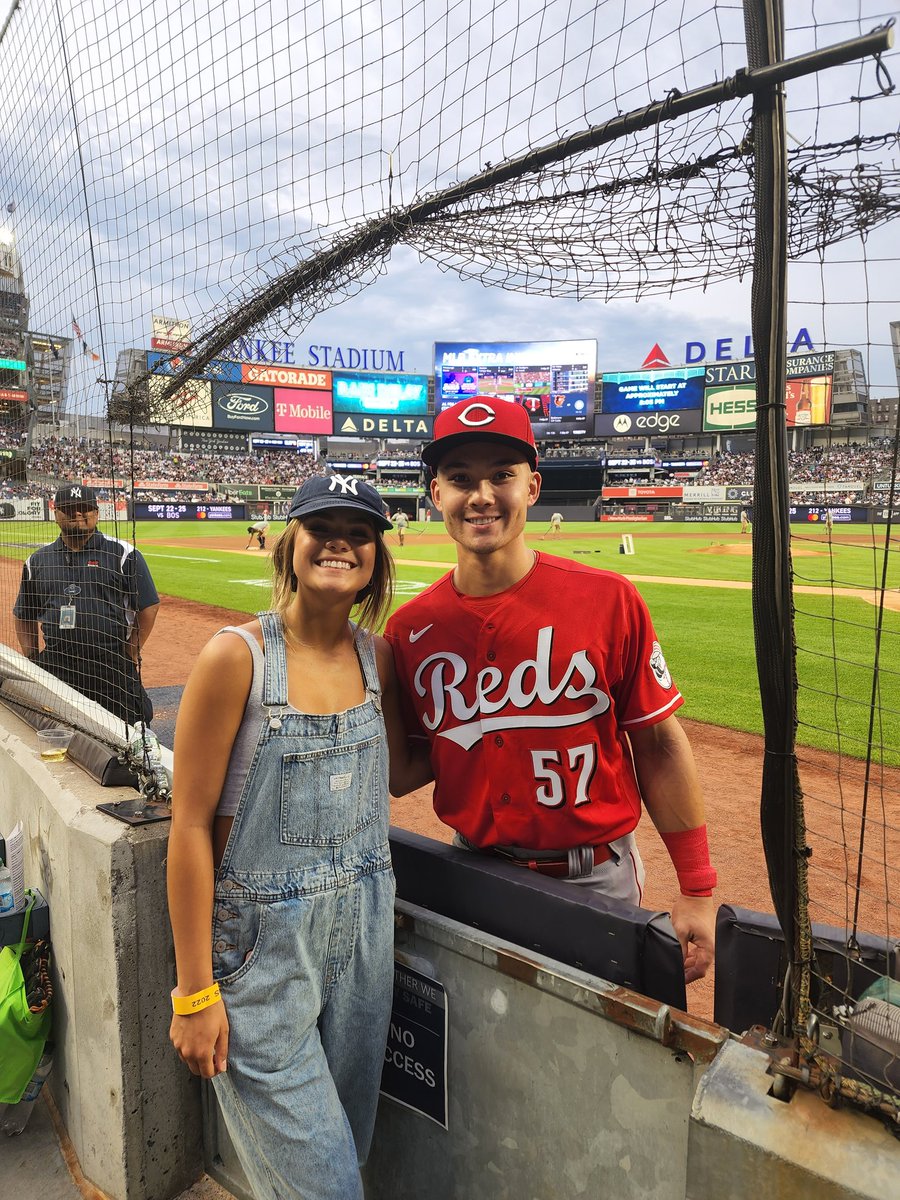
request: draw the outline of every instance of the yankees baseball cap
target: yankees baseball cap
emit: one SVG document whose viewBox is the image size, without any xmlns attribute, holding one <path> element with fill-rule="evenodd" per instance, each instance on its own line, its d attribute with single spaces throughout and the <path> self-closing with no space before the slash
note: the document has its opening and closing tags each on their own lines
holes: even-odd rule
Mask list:
<svg viewBox="0 0 900 1200">
<path fill-rule="evenodd" d="M 385 516 L 383 503 L 376 489 L 359 478 L 335 474 L 328 476 L 315 476 L 304 482 L 294 495 L 287 516 L 287 520 L 307 516 L 316 512 L 340 508 L 357 510 L 371 519 L 380 530 L 385 531 L 393 529 L 392 523 Z"/>
<path fill-rule="evenodd" d="M 98 509 L 97 493 L 90 487 L 79 484 L 67 484 L 57 490 L 54 497 L 54 507 L 79 507 L 85 509 Z"/>
<path fill-rule="evenodd" d="M 537 451 L 529 415 L 521 405 L 497 397 L 477 396 L 464 399 L 441 411 L 434 421 L 434 439 L 422 449 L 421 458 L 434 471 L 446 452 L 456 446 L 469 442 L 497 442 L 510 444 L 524 454 L 533 471 L 537 464 Z"/>
</svg>

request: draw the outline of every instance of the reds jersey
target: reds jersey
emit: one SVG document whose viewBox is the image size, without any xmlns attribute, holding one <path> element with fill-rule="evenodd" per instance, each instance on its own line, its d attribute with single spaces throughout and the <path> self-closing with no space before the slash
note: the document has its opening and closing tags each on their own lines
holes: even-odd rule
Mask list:
<svg viewBox="0 0 900 1200">
<path fill-rule="evenodd" d="M 657 723 L 672 715 L 684 701 L 672 682 L 646 607 L 635 587 L 621 576 L 540 553 L 530 574 L 507 591 L 490 597 L 466 597 L 457 592 L 448 574 L 391 616 L 385 634 L 393 649 L 404 699 L 408 730 L 429 737 L 435 777 L 434 808 L 441 819 L 478 846 L 513 845 L 536 849 L 560 849 L 612 841 L 634 829 L 640 817 L 641 800 L 626 736 L 628 730 Z"/>
</svg>

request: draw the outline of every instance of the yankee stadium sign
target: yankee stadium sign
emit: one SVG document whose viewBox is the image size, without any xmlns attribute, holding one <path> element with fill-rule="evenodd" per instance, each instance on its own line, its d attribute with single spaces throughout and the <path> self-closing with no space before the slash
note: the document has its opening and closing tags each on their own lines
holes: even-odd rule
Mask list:
<svg viewBox="0 0 900 1200">
<path fill-rule="evenodd" d="M 222 358 L 250 363 L 294 365 L 301 361 L 297 354 L 305 358 L 308 365 L 343 369 L 402 372 L 405 352 L 381 348 L 312 344 L 300 349 L 291 341 L 253 338 L 239 338 L 223 351 Z"/>
</svg>

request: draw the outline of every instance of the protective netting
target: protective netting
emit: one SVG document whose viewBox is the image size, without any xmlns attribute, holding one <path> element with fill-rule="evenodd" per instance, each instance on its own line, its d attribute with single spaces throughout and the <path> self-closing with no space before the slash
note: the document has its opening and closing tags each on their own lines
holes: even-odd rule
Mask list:
<svg viewBox="0 0 900 1200">
<path fill-rule="evenodd" d="M 24 2 L 10 6 L 0 30 L 0 408 L 0 463 L 7 474 L 0 545 L 6 646 L 25 649 L 11 615 L 26 558 L 51 544 L 59 531 L 50 501 L 60 483 L 75 480 L 97 491 L 101 529 L 114 539 L 139 540 L 134 498 L 163 500 L 175 480 L 191 503 L 229 495 L 241 503 L 246 527 L 282 511 L 286 494 L 319 465 L 311 453 L 257 455 L 186 438 L 211 395 L 202 368 L 241 338 L 291 338 L 401 265 L 408 279 L 398 320 L 440 341 L 442 313 L 415 272 L 419 266 L 529 296 L 608 302 L 712 297 L 706 311 L 732 306 L 740 292 L 721 288 L 750 278 L 754 238 L 752 103 L 736 81 L 747 62 L 742 6 L 710 0 L 465 0 L 441 7 L 418 0 L 285 3 Z M 882 460 L 866 483 L 886 485 L 884 517 L 857 542 L 816 525 L 793 537 L 795 576 L 821 592 L 796 598 L 800 740 L 832 754 L 825 766 L 802 748 L 813 919 L 837 926 L 848 949 L 862 930 L 878 938 L 871 980 L 896 971 L 898 783 L 898 659 L 896 490 Z M 886 323 L 896 319 L 896 219 L 900 198 L 895 52 L 788 82 L 788 245 L 791 323 L 821 330 L 816 349 L 857 348 L 866 396 L 877 402 L 897 395 Z M 117 601 L 104 674 L 121 693 L 139 662 L 138 615 L 143 609 L 131 550 L 112 545 L 85 571 L 107 573 Z M 789 5 L 785 51 L 793 56 L 869 32 L 892 16 L 878 3 L 807 0 Z M 85 591 L 73 592 L 76 634 L 64 657 L 76 693 L 52 693 L 26 668 L 16 694 L 35 709 L 54 703 L 74 722 L 111 737 L 81 703 L 97 625 L 83 620 Z M 840 458 L 851 437 L 835 424 L 818 454 L 807 497 L 829 507 L 847 479 Z M 865 989 L 820 977 L 811 1000 L 818 1019 L 833 1025 Z M 146 348 L 154 315 L 169 316 L 172 359 L 148 377 Z M 685 95 L 732 80 L 715 103 L 679 114 Z M 88 589 L 62 557 L 50 590 Z M 40 625 L 42 610 L 33 603 L 18 619 Z M 806 581 L 804 562 L 828 563 Z"/>
</svg>

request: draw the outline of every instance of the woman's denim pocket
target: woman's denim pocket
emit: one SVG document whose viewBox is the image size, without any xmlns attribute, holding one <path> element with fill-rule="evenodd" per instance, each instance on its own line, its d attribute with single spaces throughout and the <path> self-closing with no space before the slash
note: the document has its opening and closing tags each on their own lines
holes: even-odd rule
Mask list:
<svg viewBox="0 0 900 1200">
<path fill-rule="evenodd" d="M 306 846 L 332 847 L 341 845 L 378 819 L 386 799 L 385 781 L 382 777 L 386 752 L 383 748 L 383 737 L 379 735 L 357 744 L 283 756 L 281 775 L 280 838 L 282 843 Z"/>
<path fill-rule="evenodd" d="M 215 900 L 212 929 L 213 949 L 213 975 L 216 982 L 227 984 L 235 981 L 247 973 L 259 958 L 266 918 L 266 905 L 246 899 Z"/>
</svg>

